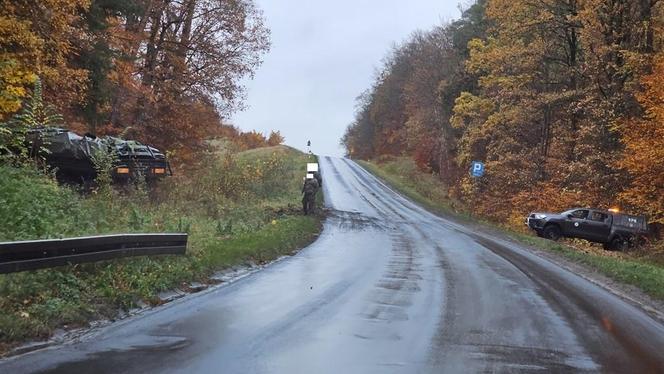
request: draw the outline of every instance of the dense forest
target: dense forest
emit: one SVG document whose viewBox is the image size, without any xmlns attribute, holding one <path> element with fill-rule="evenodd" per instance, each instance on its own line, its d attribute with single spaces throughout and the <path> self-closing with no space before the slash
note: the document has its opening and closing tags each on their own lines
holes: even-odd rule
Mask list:
<svg viewBox="0 0 664 374">
<path fill-rule="evenodd" d="M 264 24 L 263 15 L 250 0 L 0 0 L 0 131 L 0 136 L 11 136 L 11 122 L 32 92 L 37 81 L 43 82 L 44 97 L 62 116 L 62 125 L 82 133 L 87 132 L 100 135 L 121 133 L 167 150 L 177 159 L 186 161 L 194 151 L 201 148 L 205 139 L 221 136 L 233 138 L 245 149 L 260 145 L 281 143 L 284 139 L 276 132 L 268 138 L 256 132 L 242 133 L 222 120 L 232 112 L 242 108 L 243 96 L 242 79 L 251 76 L 261 62 L 261 56 L 270 49 L 269 31 Z"/>
<path fill-rule="evenodd" d="M 450 199 L 471 207 L 476 213 L 506 222 L 522 225 L 524 214 L 535 209 L 559 211 L 575 206 L 619 207 L 627 211 L 649 215 L 651 222 L 664 223 L 664 6 L 660 0 L 479 0 L 463 11 L 461 19 L 425 32 L 417 32 L 389 53 L 370 88 L 358 98 L 357 116 L 341 140 L 349 156 L 360 159 L 376 159 L 405 156 L 413 158 L 421 169 L 437 174 Z M 485 161 L 487 173 L 481 178 L 471 178 L 469 171 L 472 160 Z"/>
</svg>

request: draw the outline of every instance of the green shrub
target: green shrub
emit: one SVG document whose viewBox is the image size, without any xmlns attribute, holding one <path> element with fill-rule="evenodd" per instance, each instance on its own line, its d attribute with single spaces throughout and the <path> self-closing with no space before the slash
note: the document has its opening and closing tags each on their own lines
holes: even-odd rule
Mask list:
<svg viewBox="0 0 664 374">
<path fill-rule="evenodd" d="M 9 166 L 0 166 L 0 223 L 0 240 L 7 241 L 64 237 L 92 231 L 91 218 L 91 212 L 85 210 L 77 193 L 68 188 L 59 186 L 53 179 L 45 176 L 40 172 L 30 167 L 17 168 Z"/>
</svg>

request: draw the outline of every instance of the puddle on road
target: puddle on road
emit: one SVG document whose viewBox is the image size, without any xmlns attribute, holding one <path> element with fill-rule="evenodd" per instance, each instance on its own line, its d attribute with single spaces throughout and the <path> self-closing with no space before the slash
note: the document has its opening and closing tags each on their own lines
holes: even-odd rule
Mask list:
<svg viewBox="0 0 664 374">
<path fill-rule="evenodd" d="M 93 373 L 98 374 L 123 372 L 130 369 L 136 372 L 140 372 L 140 368 L 157 367 L 163 365 L 164 352 L 175 352 L 191 346 L 191 341 L 185 337 L 177 336 L 147 336 L 143 335 L 129 340 L 123 340 L 121 345 L 109 348 L 108 350 L 89 354 L 77 361 L 67 362 L 39 372 L 44 374 L 87 373 Z"/>
</svg>

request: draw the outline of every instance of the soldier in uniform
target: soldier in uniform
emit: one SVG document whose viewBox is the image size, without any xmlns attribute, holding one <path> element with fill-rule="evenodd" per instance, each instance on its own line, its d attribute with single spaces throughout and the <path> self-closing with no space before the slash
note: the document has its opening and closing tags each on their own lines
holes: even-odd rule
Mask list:
<svg viewBox="0 0 664 374">
<path fill-rule="evenodd" d="M 321 187 L 322 189 L 322 182 L 323 184 L 321 173 L 317 171 L 316 171 L 312 173 L 314 177 L 317 181 L 320 189 Z"/>
<path fill-rule="evenodd" d="M 316 178 L 307 176 L 305 180 L 303 185 L 302 192 L 304 194 L 302 202 L 303 204 L 303 210 L 305 215 L 313 213 L 315 205 L 315 197 L 319 187 L 318 182 Z"/>
</svg>

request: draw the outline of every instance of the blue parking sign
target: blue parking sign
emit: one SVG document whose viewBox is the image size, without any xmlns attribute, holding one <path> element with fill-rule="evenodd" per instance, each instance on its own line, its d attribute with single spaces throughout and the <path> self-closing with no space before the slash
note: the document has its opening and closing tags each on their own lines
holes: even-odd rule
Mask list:
<svg viewBox="0 0 664 374">
<path fill-rule="evenodd" d="M 485 167 L 483 163 L 479 161 L 473 161 L 472 164 L 471 171 L 471 175 L 474 177 L 481 177 L 484 175 Z"/>
</svg>

